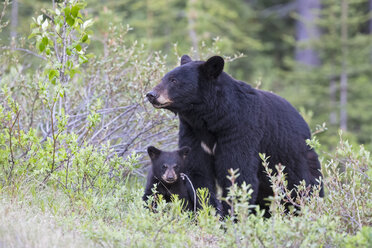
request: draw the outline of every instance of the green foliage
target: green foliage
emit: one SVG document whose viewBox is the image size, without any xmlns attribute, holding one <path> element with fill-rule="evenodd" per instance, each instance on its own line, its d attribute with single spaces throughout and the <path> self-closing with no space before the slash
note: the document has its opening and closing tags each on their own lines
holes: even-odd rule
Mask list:
<svg viewBox="0 0 372 248">
<path fill-rule="evenodd" d="M 5 16 L 6 9 L 9 4 L 9 0 L 5 0 L 3 3 L 3 7 L 0 15 L 0 33 L 2 32 L 3 28 L 7 26 L 9 22 L 10 21 L 3 22 L 4 14 Z"/>
<path fill-rule="evenodd" d="M 327 213 L 339 216 L 344 223 L 343 228 L 350 232 L 354 233 L 365 225 L 371 225 L 371 218 L 367 217 L 372 215 L 371 207 L 372 207 L 370 200 L 372 195 L 371 184 L 372 166 L 370 158 L 370 152 L 366 150 L 363 145 L 358 148 L 354 147 L 346 140 L 343 140 L 343 137 L 340 132 L 340 143 L 330 161 L 324 165 L 324 174 L 328 176 L 324 179 L 327 190 L 328 188 L 326 204 L 329 206 Z M 348 199 L 343 201 L 339 199 Z"/>
<path fill-rule="evenodd" d="M 18 68 L 7 75 L 2 83 L 1 95 L 0 136 L 2 147 L 0 154 L 0 181 L 2 186 L 13 186 L 18 187 L 24 180 L 29 181 L 37 180 L 41 185 L 58 185 L 71 199 L 78 198 L 84 198 L 98 188 L 101 195 L 107 194 L 119 187 L 120 183 L 139 168 L 139 156 L 134 152 L 125 159 L 117 154 L 108 140 L 98 146 L 90 141 L 102 131 L 101 122 L 107 120 L 98 113 L 102 104 L 100 98 L 96 97 L 93 104 L 89 107 L 89 113 L 84 115 L 83 123 L 84 131 L 80 134 L 71 128 L 71 123 L 77 123 L 68 115 L 74 112 L 68 105 L 74 104 L 70 97 L 75 87 L 71 83 L 76 73 L 89 57 L 85 55 L 90 32 L 87 28 L 92 24 L 91 20 L 85 20 L 81 13 L 86 5 L 80 1 L 58 3 L 53 10 L 47 11 L 34 20 L 32 33 L 29 38 L 35 38 L 37 47 L 45 60 L 40 74 L 33 75 L 28 78 L 17 73 Z M 27 80 L 32 80 L 30 87 L 22 88 L 16 82 L 10 81 L 16 77 L 21 77 Z M 137 73 L 133 73 L 137 80 L 142 76 L 147 77 L 143 70 Z M 27 94 L 33 91 L 38 92 L 33 100 Z M 30 124 L 26 128 L 23 124 L 30 118 Z M 33 123 L 33 119 L 39 119 L 38 126 Z M 138 93 L 129 97 L 137 100 Z M 20 87 L 20 91 L 15 92 L 14 87 Z M 10 85 L 4 84 L 8 81 Z M 32 105 L 32 109 L 27 108 Z"/>
<path fill-rule="evenodd" d="M 51 137 L 47 137 L 45 141 L 37 135 L 37 131 L 31 128 L 26 132 L 20 129 L 19 122 L 19 117 L 20 113 L 19 109 L 12 99 L 7 95 L 8 91 L 4 88 L 2 94 L 8 100 L 8 104 L 1 108 L 2 112 L 0 116 L 0 120 L 3 125 L 0 134 L 0 140 L 3 148 L 0 151 L 0 163 L 2 166 L 0 169 L 0 180 L 2 187 L 9 185 L 19 186 L 18 184 L 24 181 L 34 180 L 52 185 L 60 185 L 63 190 L 73 198 L 85 193 L 90 192 L 94 189 L 99 190 L 100 194 L 106 194 L 118 187 L 120 182 L 138 168 L 138 155 L 134 153 L 125 160 L 117 155 L 110 157 L 112 150 L 109 145 L 104 145 L 100 148 L 96 148 L 91 145 L 78 143 L 76 134 L 63 132 L 64 128 L 66 122 L 60 119 L 58 123 L 58 132 Z"/>
<path fill-rule="evenodd" d="M 276 88 L 276 92 L 288 99 L 296 106 L 301 106 L 305 109 L 311 110 L 314 114 L 309 124 L 313 126 L 318 123 L 326 122 L 329 130 L 326 134 L 319 136 L 320 142 L 332 149 L 337 141 L 337 131 L 340 126 L 340 96 L 341 92 L 340 79 L 343 73 L 348 77 L 347 97 L 347 113 L 348 139 L 355 144 L 365 144 L 368 148 L 372 142 L 370 133 L 372 116 L 370 111 L 371 101 L 367 100 L 372 93 L 371 78 L 372 74 L 371 59 L 371 33 L 366 31 L 366 22 L 370 17 L 367 0 L 345 0 L 348 5 L 346 13 L 348 19 L 342 20 L 342 6 L 338 0 L 323 0 L 321 10 L 316 10 L 319 17 L 314 21 L 321 32 L 321 36 L 297 44 L 293 39 L 288 43 L 301 48 L 306 48 L 310 47 L 318 54 L 321 64 L 317 66 L 309 66 L 298 63 L 292 59 L 292 54 L 284 60 L 286 67 L 282 74 L 285 81 Z M 347 37 L 342 37 L 342 29 L 347 29 Z"/>
<path fill-rule="evenodd" d="M 226 177 L 231 181 L 232 186 L 229 189 L 226 199 L 223 199 L 223 201 L 227 202 L 231 209 L 230 214 L 231 218 L 234 219 L 236 214 L 237 215 L 243 219 L 247 218 L 251 212 L 250 210 L 254 208 L 256 206 L 251 206 L 248 204 L 250 199 L 251 199 L 251 195 L 253 191 L 250 187 L 250 185 L 247 185 L 244 181 L 242 185 L 238 186 L 235 181 L 236 181 L 236 179 L 239 175 L 238 171 L 240 170 L 238 169 L 235 170 L 231 169 L 227 172 L 230 174 Z"/>
<path fill-rule="evenodd" d="M 350 236 L 346 238 L 345 243 L 345 247 L 349 248 L 356 247 L 367 247 L 371 245 L 372 243 L 372 228 L 369 226 L 365 226 L 354 236 Z"/>
<path fill-rule="evenodd" d="M 39 50 L 40 54 L 45 56 L 46 63 L 43 74 L 51 85 L 57 85 L 57 89 L 52 90 L 50 85 L 42 89 L 48 90 L 42 92 L 41 95 L 50 97 L 54 99 L 54 103 L 46 102 L 53 105 L 58 99 L 58 94 L 62 99 L 66 89 L 66 84 L 73 78 L 76 73 L 80 73 L 80 66 L 88 61 L 88 57 L 85 52 L 90 40 L 88 35 L 92 32 L 88 29 L 93 23 L 91 19 L 85 20 L 81 13 L 85 6 L 84 1 L 71 1 L 68 5 L 67 2 L 57 4 L 53 9 L 45 11 L 44 15 L 40 15 L 36 18 L 33 18 L 33 23 L 31 23 L 31 33 L 28 38 L 34 38 L 36 41 L 36 46 Z M 42 80 L 41 84 L 46 84 L 45 80 Z"/>
</svg>

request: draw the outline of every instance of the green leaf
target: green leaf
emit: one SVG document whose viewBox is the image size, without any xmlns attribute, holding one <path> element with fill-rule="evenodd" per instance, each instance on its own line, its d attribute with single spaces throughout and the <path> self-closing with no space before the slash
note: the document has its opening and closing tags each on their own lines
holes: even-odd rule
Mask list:
<svg viewBox="0 0 372 248">
<path fill-rule="evenodd" d="M 82 64 L 87 62 L 88 60 L 88 58 L 83 55 L 79 55 L 79 63 Z"/>
<path fill-rule="evenodd" d="M 85 32 L 82 38 L 81 37 L 81 42 L 83 42 L 83 43 L 87 41 L 88 40 L 88 36 Z"/>
<path fill-rule="evenodd" d="M 73 65 L 73 63 L 69 60 L 66 62 L 67 68 L 71 68 Z"/>
<path fill-rule="evenodd" d="M 71 54 L 72 54 L 70 49 L 68 48 L 66 48 L 66 51 L 67 55 L 71 56 Z"/>
<path fill-rule="evenodd" d="M 96 56 L 92 53 L 91 53 L 84 55 L 88 58 L 86 59 L 91 59 L 95 57 Z"/>
<path fill-rule="evenodd" d="M 75 19 L 69 15 L 70 16 L 66 16 L 66 21 L 69 26 L 73 26 L 75 22 Z"/>
<path fill-rule="evenodd" d="M 64 12 L 66 17 L 70 15 L 70 7 L 66 7 L 65 9 L 64 7 Z"/>
<path fill-rule="evenodd" d="M 56 70 L 50 70 L 48 77 L 49 77 L 49 81 L 53 81 L 51 80 L 53 79 L 58 75 L 58 71 Z"/>
<path fill-rule="evenodd" d="M 45 36 L 44 35 L 41 42 L 46 46 L 48 45 L 48 38 Z"/>
<path fill-rule="evenodd" d="M 76 48 L 76 50 L 80 52 L 82 48 L 80 44 L 77 44 L 75 48 Z"/>
<path fill-rule="evenodd" d="M 86 57 L 89 59 L 93 58 L 96 56 L 92 53 L 88 53 L 90 54 L 86 54 Z"/>
<path fill-rule="evenodd" d="M 77 17 L 78 13 L 79 13 L 80 7 L 76 5 L 74 6 L 73 6 L 71 10 L 71 14 L 73 17 Z"/>
<path fill-rule="evenodd" d="M 38 46 L 38 47 L 41 53 L 42 52 L 45 50 L 45 44 L 42 42 L 40 42 Z"/>
<path fill-rule="evenodd" d="M 28 37 L 28 39 L 30 39 L 37 35 L 38 34 L 40 34 L 38 31 L 34 30 L 33 31 Z M 37 32 L 34 32 L 35 31 Z"/>
</svg>

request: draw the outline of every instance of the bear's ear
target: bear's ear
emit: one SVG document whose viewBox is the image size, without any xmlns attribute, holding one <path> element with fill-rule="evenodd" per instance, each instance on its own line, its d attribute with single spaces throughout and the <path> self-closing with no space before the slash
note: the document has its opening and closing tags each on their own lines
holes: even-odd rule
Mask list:
<svg viewBox="0 0 372 248">
<path fill-rule="evenodd" d="M 158 158 L 159 154 L 160 156 L 161 150 L 158 149 L 153 146 L 149 146 L 147 149 L 147 151 L 151 159 L 152 160 Z"/>
<path fill-rule="evenodd" d="M 204 72 L 209 76 L 213 78 L 217 78 L 222 72 L 224 67 L 224 60 L 222 57 L 218 56 L 214 56 L 210 58 L 203 64 L 203 66 Z"/>
<path fill-rule="evenodd" d="M 190 147 L 186 146 L 183 147 L 178 150 L 179 155 L 184 159 L 186 158 L 189 153 L 191 149 Z"/>
<path fill-rule="evenodd" d="M 192 61 L 192 59 L 187 55 L 183 55 L 181 58 L 181 65 L 183 65 Z"/>
</svg>

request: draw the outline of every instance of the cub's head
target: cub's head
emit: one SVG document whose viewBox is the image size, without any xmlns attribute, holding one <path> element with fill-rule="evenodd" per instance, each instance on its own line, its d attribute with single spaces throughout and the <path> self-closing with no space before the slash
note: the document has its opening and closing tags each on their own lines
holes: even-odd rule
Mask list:
<svg viewBox="0 0 372 248">
<path fill-rule="evenodd" d="M 160 150 L 150 145 L 147 150 L 151 160 L 152 164 L 152 168 L 154 176 L 159 180 L 165 183 L 170 184 L 175 183 L 180 178 L 180 174 L 184 169 L 184 161 L 190 150 L 190 147 L 183 147 L 178 150 L 170 152 Z"/>
<path fill-rule="evenodd" d="M 146 97 L 155 108 L 164 108 L 169 109 L 175 112 L 181 111 L 203 102 L 203 90 L 208 89 L 207 83 L 217 79 L 223 71 L 224 65 L 224 61 L 222 57 L 218 56 L 214 56 L 205 61 L 194 61 L 187 55 L 183 55 L 181 59 L 181 65 L 170 71 L 164 76 L 159 84 L 146 94 Z"/>
</svg>

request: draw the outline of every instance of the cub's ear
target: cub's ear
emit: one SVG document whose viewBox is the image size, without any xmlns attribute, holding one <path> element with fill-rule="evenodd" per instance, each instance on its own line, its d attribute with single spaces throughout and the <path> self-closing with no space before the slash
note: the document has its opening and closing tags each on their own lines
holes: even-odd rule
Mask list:
<svg viewBox="0 0 372 248">
<path fill-rule="evenodd" d="M 185 159 L 191 150 L 191 148 L 187 146 L 185 146 L 181 148 L 178 150 L 179 155 L 184 159 Z"/>
<path fill-rule="evenodd" d="M 218 56 L 214 56 L 210 58 L 203 64 L 203 69 L 205 73 L 209 76 L 213 78 L 217 78 L 222 72 L 224 67 L 224 60 L 222 57 Z"/>
<path fill-rule="evenodd" d="M 183 65 L 192 61 L 192 59 L 187 55 L 183 55 L 181 58 L 181 65 Z"/>
<path fill-rule="evenodd" d="M 149 146 L 147 149 L 147 151 L 151 159 L 152 160 L 158 158 L 158 157 L 161 153 L 161 150 L 158 149 L 153 146 Z"/>
</svg>

